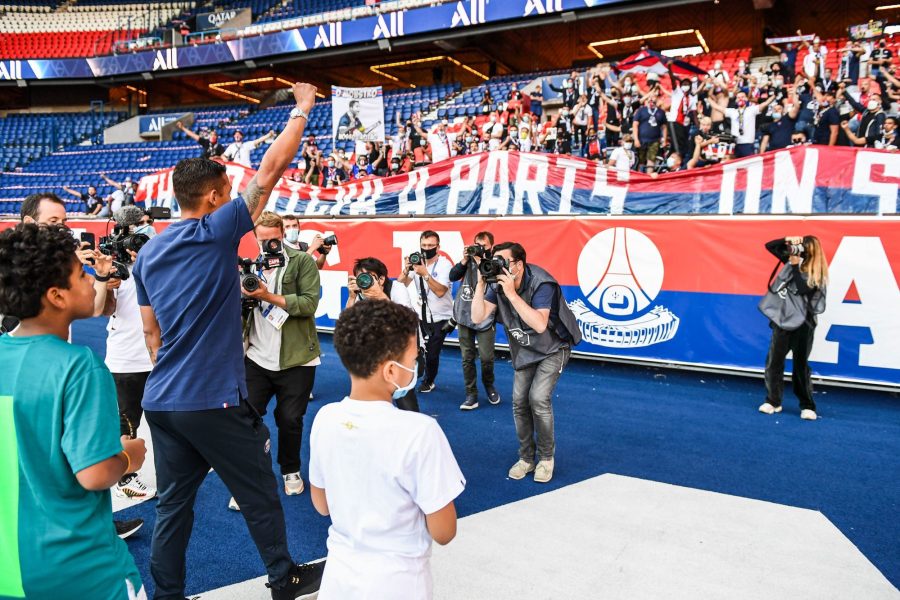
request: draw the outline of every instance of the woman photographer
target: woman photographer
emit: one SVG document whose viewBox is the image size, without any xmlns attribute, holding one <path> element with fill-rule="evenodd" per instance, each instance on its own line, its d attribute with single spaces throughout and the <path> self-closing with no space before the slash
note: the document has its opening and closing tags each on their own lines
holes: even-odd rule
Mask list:
<svg viewBox="0 0 900 600">
<path fill-rule="evenodd" d="M 406 287 L 388 278 L 387 266 L 380 260 L 372 256 L 355 260 L 352 276 L 348 278 L 348 287 L 349 295 L 345 308 L 349 308 L 361 300 L 387 300 L 412 309 L 409 294 Z M 414 387 L 404 396 L 396 401 L 397 407 L 404 410 L 420 412 Z M 423 366 L 419 365 L 419 377 L 424 373 Z"/>
<path fill-rule="evenodd" d="M 771 298 L 777 303 L 780 297 L 785 304 L 789 301 L 788 295 L 793 294 L 802 300 L 793 306 L 802 306 L 802 323 L 797 327 L 784 328 L 770 319 L 772 335 L 765 368 L 766 400 L 759 408 L 761 413 L 772 414 L 782 411 L 785 359 L 789 350 L 793 353 L 792 383 L 794 392 L 800 402 L 801 418 L 814 421 L 817 417 L 808 362 L 813 342 L 817 318 L 825 310 L 825 289 L 828 278 L 828 266 L 819 240 L 814 236 L 791 236 L 766 243 L 766 249 L 780 260 L 784 266 L 775 281 L 779 286 L 778 290 L 770 288 L 764 303 Z"/>
</svg>

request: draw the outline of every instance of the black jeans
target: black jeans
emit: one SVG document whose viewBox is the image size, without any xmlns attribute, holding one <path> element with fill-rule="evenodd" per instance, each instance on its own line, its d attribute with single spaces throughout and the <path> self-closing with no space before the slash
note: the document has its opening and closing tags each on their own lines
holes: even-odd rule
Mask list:
<svg viewBox="0 0 900 600">
<path fill-rule="evenodd" d="M 776 407 L 781 406 L 783 396 L 785 359 L 788 351 L 792 351 L 792 380 L 793 390 L 799 401 L 801 409 L 816 410 L 808 360 L 813 343 L 815 328 L 806 323 L 796 330 L 789 332 L 771 323 L 772 335 L 765 370 L 765 379 L 767 394 L 766 402 Z"/>
<path fill-rule="evenodd" d="M 112 373 L 117 393 L 120 422 L 120 435 L 125 435 L 134 438 L 138 429 L 143 412 L 141 405 L 147 380 L 150 372 L 142 372 L 138 373 Z"/>
<path fill-rule="evenodd" d="M 439 368 L 440 358 L 440 354 L 446 335 L 442 330 L 443 326 L 447 324 L 448 320 L 442 320 L 431 322 L 422 322 L 423 333 L 426 338 L 425 345 L 426 350 L 425 371 L 423 383 L 433 383 L 437 376 Z"/>
<path fill-rule="evenodd" d="M 480 359 L 482 382 L 486 390 L 493 387 L 495 379 L 494 374 L 495 342 L 495 335 L 496 331 L 494 325 L 483 331 L 478 331 L 468 327 L 460 325 L 458 329 L 459 341 L 462 358 L 462 363 L 466 392 L 466 396 L 477 396 L 477 371 L 475 363 L 476 354 Z"/>
<path fill-rule="evenodd" d="M 270 399 L 275 395 L 276 401 L 274 416 L 278 432 L 278 461 L 282 474 L 299 473 L 301 464 L 300 458 L 303 430 L 303 419 L 307 409 L 310 395 L 314 384 L 316 367 L 299 366 L 279 371 L 272 371 L 262 368 L 250 359 L 245 357 L 245 368 L 249 402 L 260 416 L 265 416 Z"/>
<path fill-rule="evenodd" d="M 185 553 L 190 537 L 194 519 L 193 507 L 198 489 L 206 477 L 210 466 L 214 469 L 240 506 L 249 531 L 267 571 L 269 583 L 276 587 L 283 587 L 293 562 L 287 546 L 284 515 L 278 494 L 279 486 L 273 471 L 269 449 L 269 430 L 249 403 L 242 401 L 239 406 L 198 411 L 146 411 L 146 417 L 151 430 L 158 487 L 157 519 L 151 543 L 150 568 L 156 585 L 155 600 L 184 599 L 185 573 Z"/>
</svg>

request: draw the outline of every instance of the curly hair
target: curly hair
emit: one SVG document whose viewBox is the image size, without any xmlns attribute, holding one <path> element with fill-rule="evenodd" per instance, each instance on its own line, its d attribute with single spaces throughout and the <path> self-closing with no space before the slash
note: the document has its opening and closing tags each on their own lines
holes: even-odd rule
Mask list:
<svg viewBox="0 0 900 600">
<path fill-rule="evenodd" d="M 19 224 L 0 233 L 0 313 L 22 319 L 34 318 L 42 311 L 42 297 L 50 287 L 68 289 L 73 267 L 78 261 L 75 253 L 77 242 L 67 227 L 53 225 Z"/>
<path fill-rule="evenodd" d="M 386 300 L 373 300 L 358 303 L 342 312 L 336 324 L 333 339 L 335 348 L 344 366 L 351 375 L 362 378 L 370 377 L 378 366 L 389 360 L 399 360 L 407 349 L 411 338 L 416 335 L 418 324 L 418 316 L 410 309 Z"/>
</svg>

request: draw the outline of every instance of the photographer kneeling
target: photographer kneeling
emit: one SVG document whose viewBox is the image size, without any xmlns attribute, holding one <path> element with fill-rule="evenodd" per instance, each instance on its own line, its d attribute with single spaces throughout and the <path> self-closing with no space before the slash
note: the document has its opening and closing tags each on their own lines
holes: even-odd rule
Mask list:
<svg viewBox="0 0 900 600">
<path fill-rule="evenodd" d="M 506 327 L 514 370 L 513 410 L 516 429 L 519 440 L 519 459 L 508 472 L 511 479 L 521 479 L 534 470 L 536 482 L 549 482 L 553 475 L 555 443 L 553 411 L 551 401 L 554 388 L 569 359 L 572 347 L 582 341 L 578 323 L 568 306 L 557 281 L 541 267 L 526 263 L 526 252 L 519 243 L 505 242 L 494 246 L 492 260 L 482 262 L 472 302 L 472 319 L 477 323 L 489 318 L 498 308 L 500 320 Z M 535 465 L 535 429 L 537 434 L 537 453 L 539 462 Z"/>
<path fill-rule="evenodd" d="M 412 309 L 409 293 L 406 287 L 388 278 L 387 266 L 379 259 L 372 257 L 367 257 L 356 260 L 353 267 L 353 276 L 348 278 L 348 286 L 349 294 L 346 306 L 347 310 L 361 300 L 387 300 L 408 308 Z M 403 410 L 419 412 L 419 408 L 415 388 L 408 391 L 405 395 L 395 400 L 397 407 Z M 423 370 L 420 365 L 419 374 L 421 375 Z M 419 341 L 421 346 L 421 336 L 417 336 Z"/>
<path fill-rule="evenodd" d="M 795 237 L 774 240 L 766 244 L 766 249 L 780 260 L 784 265 L 774 282 L 770 280 L 767 294 L 761 302 L 759 308 L 770 320 L 772 336 L 765 367 L 766 400 L 759 408 L 760 413 L 771 414 L 781 412 L 784 383 L 785 359 L 788 351 L 792 351 L 792 379 L 793 389 L 800 402 L 802 419 L 814 421 L 817 417 L 808 362 L 814 338 L 817 316 L 825 310 L 825 288 L 828 278 L 828 265 L 819 241 L 815 236 Z"/>
<path fill-rule="evenodd" d="M 254 230 L 261 252 L 256 273 L 241 279 L 245 305 L 244 334 L 248 346 L 244 362 L 249 402 L 261 416 L 265 415 L 270 400 L 274 393 L 276 400 L 274 416 L 278 432 L 278 462 L 281 469 L 285 495 L 299 495 L 305 490 L 300 472 L 303 420 L 315 380 L 316 367 L 321 363 L 319 346 L 314 317 L 319 303 L 320 277 L 315 261 L 309 254 L 291 249 L 283 244 L 284 232 L 282 218 L 273 212 L 266 211 L 257 219 Z M 239 510 L 236 501 L 231 497 L 229 508 Z"/>
</svg>

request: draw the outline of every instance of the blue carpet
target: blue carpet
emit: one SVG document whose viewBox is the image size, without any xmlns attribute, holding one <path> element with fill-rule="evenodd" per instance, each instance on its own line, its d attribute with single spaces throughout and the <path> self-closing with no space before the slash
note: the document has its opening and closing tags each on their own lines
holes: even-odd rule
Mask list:
<svg viewBox="0 0 900 600">
<path fill-rule="evenodd" d="M 830 519 L 896 587 L 900 583 L 900 522 L 896 517 L 900 503 L 900 403 L 898 394 L 820 387 L 815 395 L 821 419 L 814 423 L 800 421 L 796 399 L 787 392 L 784 413 L 769 417 L 756 412 L 765 395 L 761 380 L 573 360 L 560 380 L 555 403 L 557 446 L 555 478 L 548 485 L 506 480 L 506 472 L 516 459 L 517 444 L 510 408 L 512 369 L 507 359 L 497 361 L 497 386 L 504 398 L 499 406 L 490 406 L 482 397 L 482 407 L 470 413 L 457 410 L 464 394 L 459 351 L 448 347 L 443 351 L 436 392 L 418 395 L 422 411 L 437 418 L 447 435 L 468 482 L 466 490 L 456 503 L 461 517 L 607 473 L 613 473 L 817 510 Z M 188 563 L 188 593 L 195 593 L 260 576 L 265 572 L 239 514 L 226 510 L 229 493 L 213 473 L 200 489 Z M 324 556 L 328 519 L 316 514 L 307 495 L 283 498 L 292 553 L 298 561 Z M 350 387 L 328 336 L 322 334 L 323 366 L 318 369 L 314 400 L 306 417 L 307 434 L 316 411 L 324 403 L 340 400 Z M 147 588 L 153 590 L 147 560 L 155 506 L 152 501 L 119 513 L 147 520 L 145 528 L 128 541 Z M 74 341 L 104 352 L 103 318 L 74 324 Z M 305 441 L 303 475 L 308 454 Z M 270 413 L 266 421 L 274 432 Z"/>
</svg>

